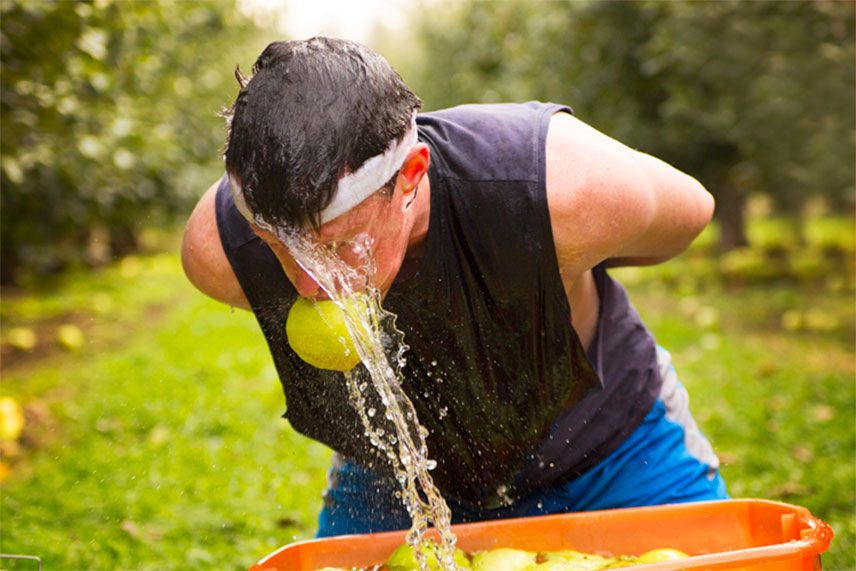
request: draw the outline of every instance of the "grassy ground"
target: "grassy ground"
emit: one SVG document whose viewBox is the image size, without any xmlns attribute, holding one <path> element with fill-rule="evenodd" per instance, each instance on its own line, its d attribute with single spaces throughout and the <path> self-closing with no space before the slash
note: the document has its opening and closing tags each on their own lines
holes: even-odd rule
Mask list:
<svg viewBox="0 0 856 571">
<path fill-rule="evenodd" d="M 245 569 L 263 555 L 290 541 L 312 537 L 330 451 L 294 433 L 280 417 L 285 403 L 264 343 L 251 315 L 206 300 L 185 282 L 175 255 L 130 258 L 102 272 L 71 275 L 45 289 L 26 293 L 4 292 L 0 308 L 2 320 L 2 396 L 12 396 L 26 409 L 24 431 L 18 440 L 2 442 L 3 460 L 10 469 L 2 484 L 0 552 L 38 556 L 46 569 Z M 669 349 L 692 398 L 692 411 L 724 461 L 723 473 L 733 496 L 777 499 L 804 506 L 832 525 L 837 537 L 823 560 L 827 569 L 856 569 L 856 465 L 854 370 L 854 302 L 851 271 L 801 283 L 733 269 L 741 263 L 692 253 L 659 268 L 618 270 L 660 343 Z M 17 326 L 26 326 L 36 337 L 36 346 L 26 351 L 9 346 Z M 83 344 L 58 340 L 60 326 L 71 324 L 83 334 Z M 2 559 L 0 569 L 35 569 L 34 562 Z"/>
<path fill-rule="evenodd" d="M 283 419 L 284 401 L 262 338 L 251 315 L 206 300 L 185 282 L 176 257 L 163 255 L 131 261 L 95 276 L 78 276 L 37 298 L 4 298 L 4 323 L 17 323 L 39 307 L 45 320 L 52 323 L 78 323 L 87 340 L 77 352 L 60 351 L 48 328 L 44 329 L 40 359 L 12 358 L 3 373 L 3 394 L 15 396 L 28 412 L 18 455 L 11 457 L 12 471 L 2 486 L 2 552 L 39 556 L 47 569 L 246 569 L 261 556 L 289 541 L 312 536 L 330 452 L 294 433 Z M 3 568 L 31 569 L 31 562 L 2 560 Z M 64 310 L 58 316 L 49 308 L 54 302 Z"/>
</svg>

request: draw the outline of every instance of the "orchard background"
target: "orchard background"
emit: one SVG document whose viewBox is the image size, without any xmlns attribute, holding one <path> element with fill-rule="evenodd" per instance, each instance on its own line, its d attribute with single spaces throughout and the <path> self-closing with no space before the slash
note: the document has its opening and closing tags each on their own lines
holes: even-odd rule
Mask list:
<svg viewBox="0 0 856 571">
<path fill-rule="evenodd" d="M 0 276 L 3 282 L 0 303 L 0 553 L 37 556 L 51 569 L 244 568 L 282 544 L 312 536 L 330 452 L 296 434 L 280 416 L 286 403 L 253 315 L 209 301 L 187 284 L 177 259 L 181 227 L 198 197 L 220 175 L 225 126 L 219 114 L 237 94 L 236 64 L 246 72 L 267 42 L 283 37 L 270 20 L 228 0 L 181 2 L 3 2 L 0 6 Z M 846 2 L 456 2 L 423 0 L 404 27 L 377 30 L 368 43 L 388 57 L 431 110 L 459 103 L 541 99 L 570 104 L 580 118 L 634 147 L 655 154 L 698 177 L 717 198 L 717 218 L 686 254 L 659 267 L 616 270 L 660 343 L 668 348 L 690 393 L 694 415 L 720 455 L 731 495 L 799 503 L 832 525 L 837 536 L 823 562 L 830 569 L 856 568 L 856 395 L 854 345 L 854 6 Z M 32 569 L 33 561 L 1 559 L 2 569 Z"/>
</svg>

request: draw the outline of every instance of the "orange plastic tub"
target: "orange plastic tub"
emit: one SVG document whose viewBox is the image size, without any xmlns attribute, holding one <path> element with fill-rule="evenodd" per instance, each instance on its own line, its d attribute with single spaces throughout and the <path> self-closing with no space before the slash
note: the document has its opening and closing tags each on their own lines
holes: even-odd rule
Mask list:
<svg viewBox="0 0 856 571">
<path fill-rule="evenodd" d="M 833 534 L 831 528 L 802 507 L 767 500 L 741 499 L 554 515 L 464 524 L 453 526 L 460 548 L 467 552 L 505 547 L 537 551 L 568 549 L 608 555 L 638 555 L 657 547 L 670 547 L 686 552 L 690 558 L 675 561 L 649 564 L 637 568 L 663 571 L 676 569 L 707 570 L 739 569 L 746 570 L 815 570 L 821 568 L 820 556 L 828 547 Z M 394 549 L 404 541 L 405 531 L 343 536 L 299 542 L 284 547 L 260 560 L 249 571 L 311 571 L 327 566 L 348 568 L 372 565 L 385 561 Z"/>
</svg>

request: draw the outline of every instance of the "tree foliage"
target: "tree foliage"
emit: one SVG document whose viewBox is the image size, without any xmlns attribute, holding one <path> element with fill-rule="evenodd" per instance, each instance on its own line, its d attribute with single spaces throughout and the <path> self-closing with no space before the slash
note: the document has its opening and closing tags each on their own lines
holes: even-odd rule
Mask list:
<svg viewBox="0 0 856 571">
<path fill-rule="evenodd" d="M 664 2 L 648 0 L 614 2 L 513 0 L 473 2 L 435 0 L 416 22 L 417 33 L 389 41 L 409 55 L 416 38 L 423 48 L 423 60 L 398 63 L 429 109 L 473 101 L 549 100 L 571 104 L 581 118 L 627 144 L 655 154 L 698 177 L 716 194 L 724 240 L 735 245 L 745 240 L 741 216 L 747 195 L 766 192 L 783 211 L 796 212 L 807 197 L 820 194 L 834 207 L 853 207 L 854 47 L 854 6 L 848 2 Z M 89 2 L 4 0 L 0 6 L 0 201 L 0 278 L 9 283 L 21 268 L 46 272 L 78 262 L 94 263 L 133 249 L 139 229 L 185 215 L 200 191 L 216 173 L 225 130 L 217 113 L 231 102 L 238 88 L 230 73 L 236 63 L 252 61 L 263 47 L 257 26 L 239 13 L 233 0 L 134 2 Z"/>
<path fill-rule="evenodd" d="M 657 1 L 587 2 L 509 0 L 504 2 L 484 2 L 433 4 L 419 22 L 425 60 L 411 81 L 431 109 L 460 103 L 538 99 L 569 103 L 581 118 L 625 143 L 656 155 L 696 176 L 716 195 L 724 245 L 733 246 L 747 242 L 742 217 L 746 198 L 753 193 L 768 194 L 779 209 L 796 214 L 808 197 L 822 195 L 833 208 L 852 207 L 854 187 L 854 4 L 847 2 L 751 2 L 736 0 L 713 2 L 661 2 Z"/>
<path fill-rule="evenodd" d="M 140 227 L 164 223 L 187 210 L 219 159 L 224 134 L 223 121 L 216 116 L 238 89 L 229 72 L 239 60 L 235 51 L 250 49 L 251 26 L 236 10 L 231 0 L 196 2 L 42 2 L 6 1 L 2 5 L 0 120 L 3 124 L 0 169 L 2 196 L 2 281 L 13 281 L 19 268 L 47 271 L 78 262 L 92 262 L 133 249 Z"/>
</svg>

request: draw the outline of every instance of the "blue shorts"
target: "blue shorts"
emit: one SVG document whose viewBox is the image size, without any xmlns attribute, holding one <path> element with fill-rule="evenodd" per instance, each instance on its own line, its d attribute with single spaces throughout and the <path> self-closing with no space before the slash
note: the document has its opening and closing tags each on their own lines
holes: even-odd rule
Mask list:
<svg viewBox="0 0 856 571">
<path fill-rule="evenodd" d="M 455 523 L 459 523 L 569 512 L 587 511 L 728 498 L 724 482 L 718 471 L 718 461 L 709 443 L 698 429 L 688 410 L 688 394 L 680 383 L 666 351 L 659 349 L 658 356 L 663 384 L 659 398 L 641 425 L 614 451 L 597 465 L 569 482 L 535 492 L 504 507 L 488 509 L 446 497 Z M 412 523 L 401 501 L 394 495 L 400 488 L 396 482 L 361 465 L 336 457 L 328 476 L 329 486 L 324 495 L 324 505 L 320 514 L 317 537 L 408 529 Z"/>
</svg>

